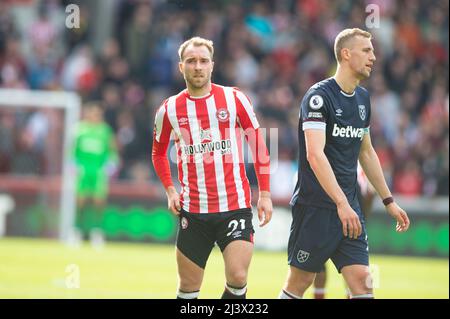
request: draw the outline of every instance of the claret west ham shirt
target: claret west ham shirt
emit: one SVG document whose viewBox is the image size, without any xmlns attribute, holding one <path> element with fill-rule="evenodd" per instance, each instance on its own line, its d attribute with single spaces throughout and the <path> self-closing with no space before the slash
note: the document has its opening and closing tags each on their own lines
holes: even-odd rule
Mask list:
<svg viewBox="0 0 450 319">
<path fill-rule="evenodd" d="M 236 88 L 228 87 L 212 84 L 212 91 L 204 97 L 191 97 L 186 90 L 165 100 L 157 112 L 155 120 L 154 140 L 159 143 L 168 144 L 171 137 L 175 140 L 177 155 L 178 177 L 181 185 L 180 202 L 183 209 L 191 213 L 211 213 L 228 211 L 251 207 L 250 185 L 245 172 L 242 143 L 244 134 L 255 132 L 259 125 L 251 104 L 248 98 Z M 171 183 L 163 180 L 163 184 Z"/>
</svg>

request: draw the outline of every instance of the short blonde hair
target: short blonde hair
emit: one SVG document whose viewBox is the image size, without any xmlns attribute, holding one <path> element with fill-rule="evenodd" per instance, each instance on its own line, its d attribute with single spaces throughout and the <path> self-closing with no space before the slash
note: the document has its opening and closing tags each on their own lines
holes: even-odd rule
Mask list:
<svg viewBox="0 0 450 319">
<path fill-rule="evenodd" d="M 199 37 L 193 37 L 188 40 L 187 40 L 182 44 L 179 46 L 178 54 L 181 62 L 183 59 L 183 55 L 185 50 L 188 46 L 192 44 L 194 46 L 206 46 L 209 51 L 211 56 L 211 60 L 213 59 L 214 51 L 213 45 L 213 41 L 209 40 Z"/>
<path fill-rule="evenodd" d="M 336 59 L 340 63 L 342 59 L 341 54 L 341 50 L 348 44 L 349 40 L 353 39 L 354 37 L 359 36 L 365 37 L 371 39 L 372 37 L 371 33 L 368 32 L 358 28 L 354 28 L 350 29 L 345 29 L 339 33 L 336 37 L 334 45 L 334 51 Z"/>
</svg>

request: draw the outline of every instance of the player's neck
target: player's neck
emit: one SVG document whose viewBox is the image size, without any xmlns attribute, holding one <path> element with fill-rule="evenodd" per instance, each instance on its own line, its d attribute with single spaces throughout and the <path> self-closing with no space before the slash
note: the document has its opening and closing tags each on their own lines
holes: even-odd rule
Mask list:
<svg viewBox="0 0 450 319">
<path fill-rule="evenodd" d="M 361 81 L 360 80 L 351 74 L 350 70 L 343 68 L 342 67 L 338 65 L 338 67 L 334 77 L 335 80 L 343 92 L 347 94 L 352 94 L 355 89 L 359 83 Z"/>
<path fill-rule="evenodd" d="M 212 86 L 211 82 L 208 82 L 206 85 L 200 88 L 195 88 L 187 84 L 187 89 L 189 96 L 196 98 L 199 98 L 207 96 L 211 91 L 212 90 Z"/>
</svg>

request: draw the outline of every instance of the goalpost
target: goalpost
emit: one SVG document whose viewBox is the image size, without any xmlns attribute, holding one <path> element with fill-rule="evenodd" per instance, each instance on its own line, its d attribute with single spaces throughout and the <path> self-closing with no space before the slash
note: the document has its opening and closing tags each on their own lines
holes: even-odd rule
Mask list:
<svg viewBox="0 0 450 319">
<path fill-rule="evenodd" d="M 81 100 L 77 94 L 69 92 L 55 91 L 43 91 L 0 88 L 0 120 L 2 112 L 9 109 L 15 111 L 20 110 L 24 111 L 30 109 L 34 110 L 51 109 L 62 110 L 64 121 L 62 136 L 62 164 L 60 174 L 61 178 L 59 199 L 60 215 L 58 226 L 58 238 L 63 241 L 67 240 L 73 227 L 75 218 L 75 187 L 73 179 L 71 175 L 71 150 L 73 139 L 72 129 L 78 121 L 80 116 Z"/>
</svg>

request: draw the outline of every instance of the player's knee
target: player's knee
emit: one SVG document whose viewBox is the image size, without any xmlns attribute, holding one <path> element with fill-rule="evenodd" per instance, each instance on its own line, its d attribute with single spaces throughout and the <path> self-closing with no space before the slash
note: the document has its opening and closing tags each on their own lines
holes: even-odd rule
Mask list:
<svg viewBox="0 0 450 319">
<path fill-rule="evenodd" d="M 197 276 L 194 274 L 185 274 L 179 276 L 179 285 L 181 290 L 184 291 L 192 291 L 199 290 L 201 285 L 202 280 L 202 276 Z"/>
<path fill-rule="evenodd" d="M 370 274 L 366 272 L 360 272 L 356 273 L 353 280 L 353 284 L 351 288 L 352 292 L 353 295 L 368 294 L 372 293 L 373 289 L 373 283 L 372 278 Z"/>
<path fill-rule="evenodd" d="M 244 286 L 247 282 L 247 271 L 243 270 L 240 270 L 229 273 L 227 280 L 227 283 L 235 287 L 240 287 Z"/>
<path fill-rule="evenodd" d="M 298 277 L 294 278 L 290 277 L 286 285 L 285 286 L 286 291 L 290 292 L 292 294 L 297 296 L 302 297 L 305 291 L 313 284 L 314 278 L 315 277 L 305 277 L 301 276 L 303 277 Z"/>
<path fill-rule="evenodd" d="M 291 269 L 288 280 L 289 282 L 292 286 L 301 287 L 302 289 L 306 289 L 312 285 L 314 281 L 315 277 L 315 273 L 311 273 L 298 270 L 293 270 Z"/>
</svg>

